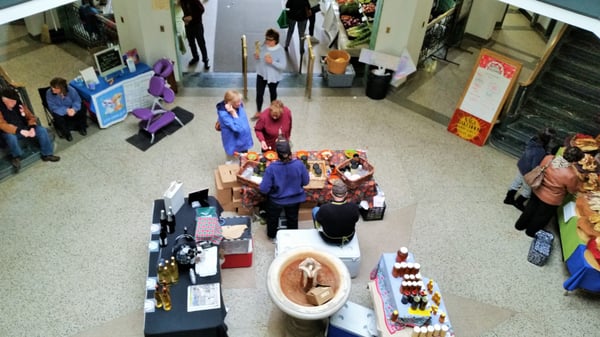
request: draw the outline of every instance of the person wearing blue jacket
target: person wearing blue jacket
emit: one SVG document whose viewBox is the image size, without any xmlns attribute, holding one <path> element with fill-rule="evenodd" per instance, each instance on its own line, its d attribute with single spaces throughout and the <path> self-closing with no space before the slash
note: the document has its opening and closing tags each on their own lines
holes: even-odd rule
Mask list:
<svg viewBox="0 0 600 337">
<path fill-rule="evenodd" d="M 227 156 L 227 162 L 234 161 L 236 153 L 244 153 L 253 147 L 253 142 L 250 125 L 242 102 L 242 95 L 238 92 L 234 90 L 227 90 L 224 96 L 224 100 L 220 102 L 216 105 L 221 132 L 222 143 Z"/>
<path fill-rule="evenodd" d="M 50 81 L 50 87 L 46 93 L 46 101 L 53 118 L 54 125 L 60 136 L 65 138 L 68 142 L 73 140 L 70 131 L 72 129 L 78 130 L 82 136 L 87 135 L 87 109 L 82 106 L 82 102 L 80 96 L 72 86 L 68 85 L 66 80 L 57 76 Z"/>
<path fill-rule="evenodd" d="M 289 142 L 285 141 L 280 141 L 276 143 L 276 149 L 278 156 L 278 160 L 271 163 L 266 169 L 261 183 L 259 187 L 260 192 L 267 196 L 266 207 L 267 236 L 271 239 L 275 238 L 277 233 L 279 217 L 284 210 L 287 223 L 287 229 L 298 229 L 298 216 L 300 204 L 306 200 L 306 196 L 304 188 L 309 182 L 309 174 L 303 162 L 297 159 L 293 159 Z"/>
<path fill-rule="evenodd" d="M 531 189 L 525 182 L 523 176 L 536 167 L 549 152 L 548 145 L 557 133 L 553 128 L 545 128 L 529 140 L 527 144 L 524 152 L 517 163 L 518 172 L 510 186 L 503 203 L 515 206 L 519 210 L 523 211 L 525 207 L 525 202 L 530 199 Z M 515 200 L 515 198 L 518 191 L 520 195 Z"/>
</svg>

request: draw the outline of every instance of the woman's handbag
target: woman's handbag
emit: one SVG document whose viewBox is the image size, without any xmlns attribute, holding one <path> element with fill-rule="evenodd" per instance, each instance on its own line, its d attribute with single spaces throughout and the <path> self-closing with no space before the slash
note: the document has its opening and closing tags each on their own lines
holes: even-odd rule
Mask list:
<svg viewBox="0 0 600 337">
<path fill-rule="evenodd" d="M 280 14 L 280 15 L 277 20 L 277 22 L 279 26 L 280 29 L 284 29 L 288 28 L 287 13 L 286 9 L 283 9 Z"/>
<path fill-rule="evenodd" d="M 534 190 L 540 187 L 543 181 L 546 168 L 547 168 L 551 161 L 550 160 L 547 164 L 543 166 L 539 165 L 534 168 L 523 177 L 526 184 L 528 185 Z"/>
</svg>

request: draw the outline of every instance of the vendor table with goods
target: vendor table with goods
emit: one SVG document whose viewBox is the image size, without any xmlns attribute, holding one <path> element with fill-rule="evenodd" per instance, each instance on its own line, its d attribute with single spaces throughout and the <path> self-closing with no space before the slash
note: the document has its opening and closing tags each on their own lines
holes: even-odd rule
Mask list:
<svg viewBox="0 0 600 337">
<path fill-rule="evenodd" d="M 177 245 L 176 238 L 184 233 L 184 227 L 188 227 L 188 233 L 193 234 L 195 230 L 196 210 L 186 203 L 176 213 L 176 225 L 174 233 L 168 235 L 168 246 L 159 248 L 160 218 L 160 212 L 165 208 L 163 199 L 154 201 L 152 220 L 151 239 L 149 246 L 149 254 L 148 277 L 146 287 L 144 333 L 145 337 L 154 336 L 166 337 L 171 336 L 204 336 L 227 337 L 225 322 L 226 311 L 220 286 L 221 276 L 219 265 L 219 258 L 215 259 L 216 274 L 203 277 L 196 275 L 196 284 L 199 288 L 188 288 L 193 285 L 189 273 L 189 268 L 179 268 L 179 277 L 178 282 L 169 286 L 172 306 L 168 312 L 162 308 L 155 308 L 155 285 L 157 281 L 157 264 L 162 259 L 169 259 L 172 255 L 172 248 Z M 196 304 L 196 307 L 190 305 L 190 289 L 200 289 L 200 287 L 210 288 L 213 299 L 210 304 L 207 298 L 205 303 Z M 216 209 L 219 215 L 222 209 L 215 198 L 209 197 L 208 203 Z"/>
<path fill-rule="evenodd" d="M 600 292 L 600 253 L 597 242 L 600 235 L 600 182 L 598 176 L 600 172 L 600 161 L 598 141 L 599 137 L 577 134 L 570 141 L 570 145 L 578 147 L 585 152 L 585 157 L 574 165 L 581 183 L 577 196 L 570 195 L 566 197 L 562 207 L 558 207 L 557 220 L 559 229 L 563 258 L 571 275 L 562 286 L 568 291 L 579 289 L 595 292 Z M 560 149 L 557 155 L 561 154 L 564 149 Z"/>
<path fill-rule="evenodd" d="M 369 288 L 373 302 L 379 336 L 455 336 L 452 327 L 438 284 L 431 279 L 422 277 L 420 273 L 420 265 L 415 262 L 413 255 L 409 253 L 406 258 L 398 260 L 399 253 L 383 253 L 376 268 L 372 273 Z M 421 281 L 407 281 L 411 279 L 416 280 L 420 278 Z"/>
<path fill-rule="evenodd" d="M 294 157 L 299 159 L 303 156 L 307 156 L 307 163 L 320 162 L 324 162 L 326 171 L 322 172 L 322 177 L 316 178 L 313 171 L 309 170 L 311 182 L 305 189 L 306 193 L 306 202 L 313 203 L 327 203 L 331 198 L 332 181 L 341 178 L 334 168 L 346 163 L 356 154 L 365 162 L 367 158 L 366 151 L 360 150 L 321 150 L 319 151 L 298 151 L 292 154 Z M 377 184 L 371 175 L 362 179 L 357 179 L 355 183 L 345 177 L 341 180 L 349 181 L 348 194 L 347 199 L 352 202 L 358 203 L 364 200 L 368 201 L 372 207 L 372 199 L 377 193 Z M 241 181 L 243 185 L 242 190 L 242 203 L 244 207 L 251 208 L 258 205 L 264 201 L 264 197 L 259 191 L 256 184 L 249 184 Z M 240 155 L 240 164 L 242 169 L 248 165 L 249 158 L 255 160 L 259 158 L 253 158 L 254 155 L 261 156 L 251 152 Z M 269 157 L 268 153 L 264 154 Z"/>
<path fill-rule="evenodd" d="M 83 101 L 88 103 L 88 108 L 102 129 L 123 120 L 127 117 L 127 113 L 137 108 L 145 108 L 151 106 L 154 98 L 148 91 L 149 82 L 154 73 L 150 67 L 143 63 L 137 63 L 135 71 L 132 72 L 127 68 L 112 75 L 108 82 L 104 77 L 98 77 L 99 83 L 95 84 L 93 88 L 89 88 L 80 78 L 76 78 L 69 83 L 72 87 L 76 89 Z"/>
</svg>

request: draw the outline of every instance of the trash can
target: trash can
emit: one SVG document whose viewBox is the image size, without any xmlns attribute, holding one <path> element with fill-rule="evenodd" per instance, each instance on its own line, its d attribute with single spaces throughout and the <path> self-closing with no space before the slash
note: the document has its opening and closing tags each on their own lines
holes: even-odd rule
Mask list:
<svg viewBox="0 0 600 337">
<path fill-rule="evenodd" d="M 369 72 L 367 79 L 366 90 L 366 94 L 369 98 L 377 100 L 383 99 L 386 96 L 391 78 L 391 73 L 386 73 L 384 69 L 374 69 Z"/>
</svg>

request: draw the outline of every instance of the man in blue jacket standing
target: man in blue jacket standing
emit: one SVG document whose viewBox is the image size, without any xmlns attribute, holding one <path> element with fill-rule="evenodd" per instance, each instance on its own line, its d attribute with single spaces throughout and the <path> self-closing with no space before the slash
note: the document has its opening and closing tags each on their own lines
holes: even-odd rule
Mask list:
<svg viewBox="0 0 600 337">
<path fill-rule="evenodd" d="M 278 228 L 278 222 L 282 209 L 285 213 L 285 217 L 287 221 L 287 229 L 298 229 L 298 216 L 300 204 L 306 200 L 305 192 L 303 187 L 309 184 L 309 174 L 303 162 L 297 159 L 293 159 L 289 142 L 285 141 L 276 142 L 276 149 L 279 160 L 271 163 L 266 169 L 261 183 L 259 187 L 260 193 L 267 195 L 266 208 L 267 236 L 271 239 L 275 239 Z"/>
</svg>

